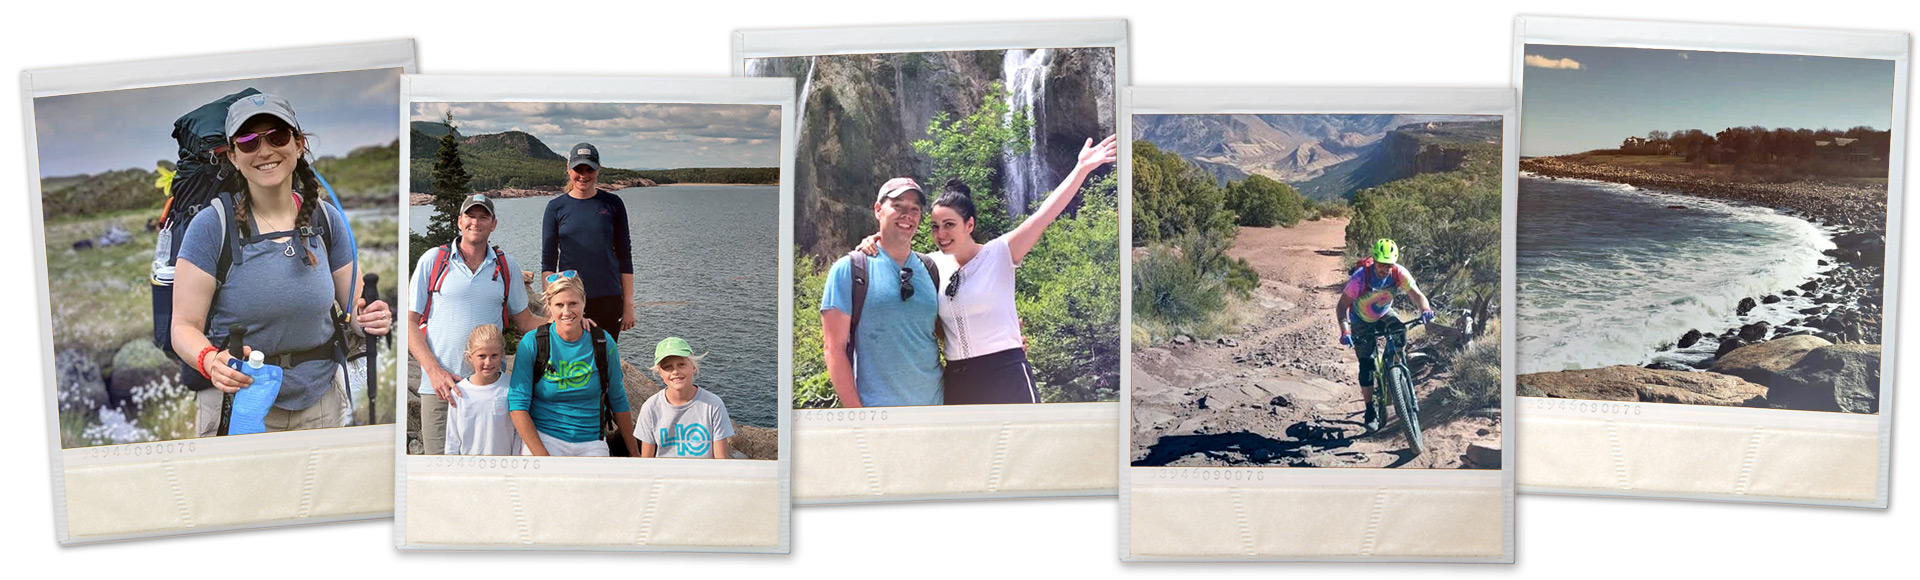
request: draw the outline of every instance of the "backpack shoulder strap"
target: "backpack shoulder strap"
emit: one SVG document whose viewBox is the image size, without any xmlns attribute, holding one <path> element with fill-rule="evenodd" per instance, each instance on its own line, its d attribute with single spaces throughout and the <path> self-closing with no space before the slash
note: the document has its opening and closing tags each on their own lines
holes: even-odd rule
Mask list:
<svg viewBox="0 0 1920 580">
<path fill-rule="evenodd" d="M 552 324 L 547 324 L 539 327 L 536 331 L 534 378 L 532 379 L 537 383 L 546 374 L 549 364 L 549 359 L 551 355 L 550 341 Z"/>
<path fill-rule="evenodd" d="M 850 353 L 855 343 L 855 330 L 858 326 L 864 306 L 870 279 L 867 256 L 857 251 L 852 251 L 845 257 L 850 261 L 852 290 L 851 295 L 851 309 L 848 330 L 848 349 Z"/>
<path fill-rule="evenodd" d="M 231 194 L 223 192 L 210 201 L 209 208 L 214 210 L 222 232 L 222 244 L 213 274 L 218 284 L 223 285 L 232 266 L 240 254 L 241 236 L 236 235 L 234 217 L 230 212 L 233 207 L 233 198 Z"/>
<path fill-rule="evenodd" d="M 940 271 L 939 267 L 930 254 L 922 253 L 916 253 L 916 255 L 929 275 L 933 283 L 934 288 L 938 289 L 939 285 Z"/>
<path fill-rule="evenodd" d="M 452 243 L 436 248 L 438 251 L 432 261 L 427 280 L 428 284 L 428 291 L 420 315 L 420 322 L 423 328 L 432 315 L 434 296 L 441 291 L 442 282 L 446 276 L 452 250 Z"/>
<path fill-rule="evenodd" d="M 610 373 L 608 369 L 607 343 L 608 339 L 605 331 L 598 328 L 592 328 L 591 334 L 595 371 L 602 394 L 602 411 L 604 427 L 609 427 L 618 432 L 618 425 L 611 410 L 611 398 Z"/>
</svg>

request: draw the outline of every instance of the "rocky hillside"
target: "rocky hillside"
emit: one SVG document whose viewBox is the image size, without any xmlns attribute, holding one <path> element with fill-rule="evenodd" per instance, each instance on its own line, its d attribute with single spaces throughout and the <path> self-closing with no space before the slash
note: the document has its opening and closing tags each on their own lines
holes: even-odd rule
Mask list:
<svg viewBox="0 0 1920 580">
<path fill-rule="evenodd" d="M 1500 160 L 1499 140 L 1502 132 L 1500 121 L 1454 122 L 1427 121 L 1403 126 L 1387 133 L 1357 158 L 1328 168 L 1317 178 L 1295 184 L 1302 194 L 1315 199 L 1351 198 L 1354 192 L 1396 180 L 1423 174 L 1457 171 L 1477 152 L 1485 162 L 1497 164 Z"/>
<path fill-rule="evenodd" d="M 930 160 L 912 151 L 912 141 L 926 138 L 929 121 L 942 112 L 958 117 L 978 109 L 992 84 L 1007 81 L 1007 51 L 968 51 L 933 53 L 874 54 L 760 59 L 750 64 L 748 75 L 800 78 L 803 102 L 796 168 L 796 244 L 819 255 L 838 255 L 875 227 L 870 208 L 878 185 L 893 177 L 908 175 L 929 182 Z M 1041 181 L 1053 184 L 1065 176 L 1085 138 L 1099 138 L 1116 130 L 1111 49 L 1058 49 L 1047 54 L 1042 92 L 1035 108 L 1037 149 L 1043 153 L 1047 170 Z"/>
</svg>

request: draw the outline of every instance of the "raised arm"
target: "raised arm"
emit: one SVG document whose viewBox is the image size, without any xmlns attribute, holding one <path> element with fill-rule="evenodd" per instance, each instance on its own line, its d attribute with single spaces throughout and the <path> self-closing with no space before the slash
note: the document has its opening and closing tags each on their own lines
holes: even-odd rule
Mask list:
<svg viewBox="0 0 1920 580">
<path fill-rule="evenodd" d="M 1068 176 L 1031 215 L 1008 234 L 1008 244 L 1013 262 L 1018 264 L 1036 244 L 1044 230 L 1051 224 L 1072 200 L 1092 172 L 1102 166 L 1117 161 L 1117 135 L 1111 135 L 1096 145 L 1090 138 L 1079 154 L 1077 163 Z"/>
</svg>

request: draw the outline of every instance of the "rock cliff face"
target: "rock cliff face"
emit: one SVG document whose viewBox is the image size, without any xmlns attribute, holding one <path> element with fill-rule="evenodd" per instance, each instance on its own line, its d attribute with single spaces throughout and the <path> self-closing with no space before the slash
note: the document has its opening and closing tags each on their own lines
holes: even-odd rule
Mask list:
<svg viewBox="0 0 1920 580">
<path fill-rule="evenodd" d="M 913 151 L 912 141 L 926 138 L 928 122 L 943 111 L 954 119 L 979 109 L 992 83 L 1007 81 L 1007 51 L 948 52 L 848 55 L 759 59 L 749 64 L 748 76 L 784 76 L 799 79 L 802 93 L 795 178 L 797 200 L 795 242 L 800 248 L 820 256 L 838 256 L 876 227 L 871 209 L 878 186 L 894 176 L 913 176 L 931 189 L 942 176 L 930 176 L 931 160 Z M 1068 172 L 1085 138 L 1099 138 L 1116 131 L 1112 49 L 1056 49 L 1046 56 L 1033 113 L 1041 122 L 1034 134 L 1045 174 L 1034 178 L 1051 188 Z M 1005 191 L 1003 170 L 996 168 L 995 191 Z"/>
</svg>

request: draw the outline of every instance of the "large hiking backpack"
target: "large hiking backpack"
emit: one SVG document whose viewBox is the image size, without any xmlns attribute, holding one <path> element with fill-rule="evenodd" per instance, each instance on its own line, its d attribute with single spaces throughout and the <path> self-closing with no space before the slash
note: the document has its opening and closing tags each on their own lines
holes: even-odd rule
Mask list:
<svg viewBox="0 0 1920 580">
<path fill-rule="evenodd" d="M 181 244 L 190 223 L 201 212 L 214 210 L 223 226 L 223 241 L 216 266 L 209 272 L 216 280 L 215 297 L 223 285 L 240 247 L 249 241 L 236 233 L 232 218 L 233 193 L 221 191 L 223 183 L 235 170 L 223 155 L 226 142 L 224 127 L 228 109 L 233 102 L 261 92 L 250 87 L 197 107 L 176 120 L 172 134 L 179 147 L 175 173 L 160 183 L 169 198 L 157 225 L 157 239 L 150 270 L 152 297 L 153 341 L 163 352 L 181 366 L 183 382 L 192 390 L 203 390 L 212 386 L 208 379 L 201 375 L 194 361 L 181 361 L 171 344 L 174 275 Z M 325 199 L 304 210 L 315 212 L 308 222 L 312 225 L 299 235 L 319 235 L 328 248 L 334 247 L 335 239 L 324 213 Z M 336 350 L 344 357 L 343 331 L 336 320 Z"/>
<path fill-rule="evenodd" d="M 852 287 L 851 300 L 852 298 L 846 350 L 851 364 L 856 344 L 856 331 L 860 321 L 869 284 L 868 255 L 855 249 L 847 255 L 851 268 Z M 934 282 L 934 287 L 938 289 L 940 272 L 936 263 L 929 255 L 916 252 L 913 254 L 919 259 Z M 936 317 L 936 329 L 939 322 Z"/>
<path fill-rule="evenodd" d="M 630 457 L 624 441 L 620 439 L 618 424 L 614 419 L 610 401 L 610 377 L 607 353 L 608 336 L 604 330 L 597 328 L 590 328 L 595 370 L 602 393 L 602 428 L 611 457 Z M 536 329 L 533 377 L 536 382 L 543 378 L 550 367 L 552 324 L 545 324 Z M 618 387 L 624 389 L 624 384 Z"/>
<path fill-rule="evenodd" d="M 424 330 L 432 313 L 434 296 L 440 293 L 443 282 L 448 272 L 451 260 L 455 253 L 456 240 L 441 247 L 430 267 L 428 279 L 428 293 L 419 315 L 419 328 Z M 507 302 L 512 289 L 508 284 L 519 283 L 515 276 L 507 274 L 502 286 L 503 294 L 501 308 L 502 323 L 500 327 L 503 331 L 511 327 L 511 314 L 508 310 Z M 496 266 L 492 281 L 503 281 L 503 271 L 507 268 L 506 255 L 497 245 L 492 248 L 496 262 Z"/>
</svg>

